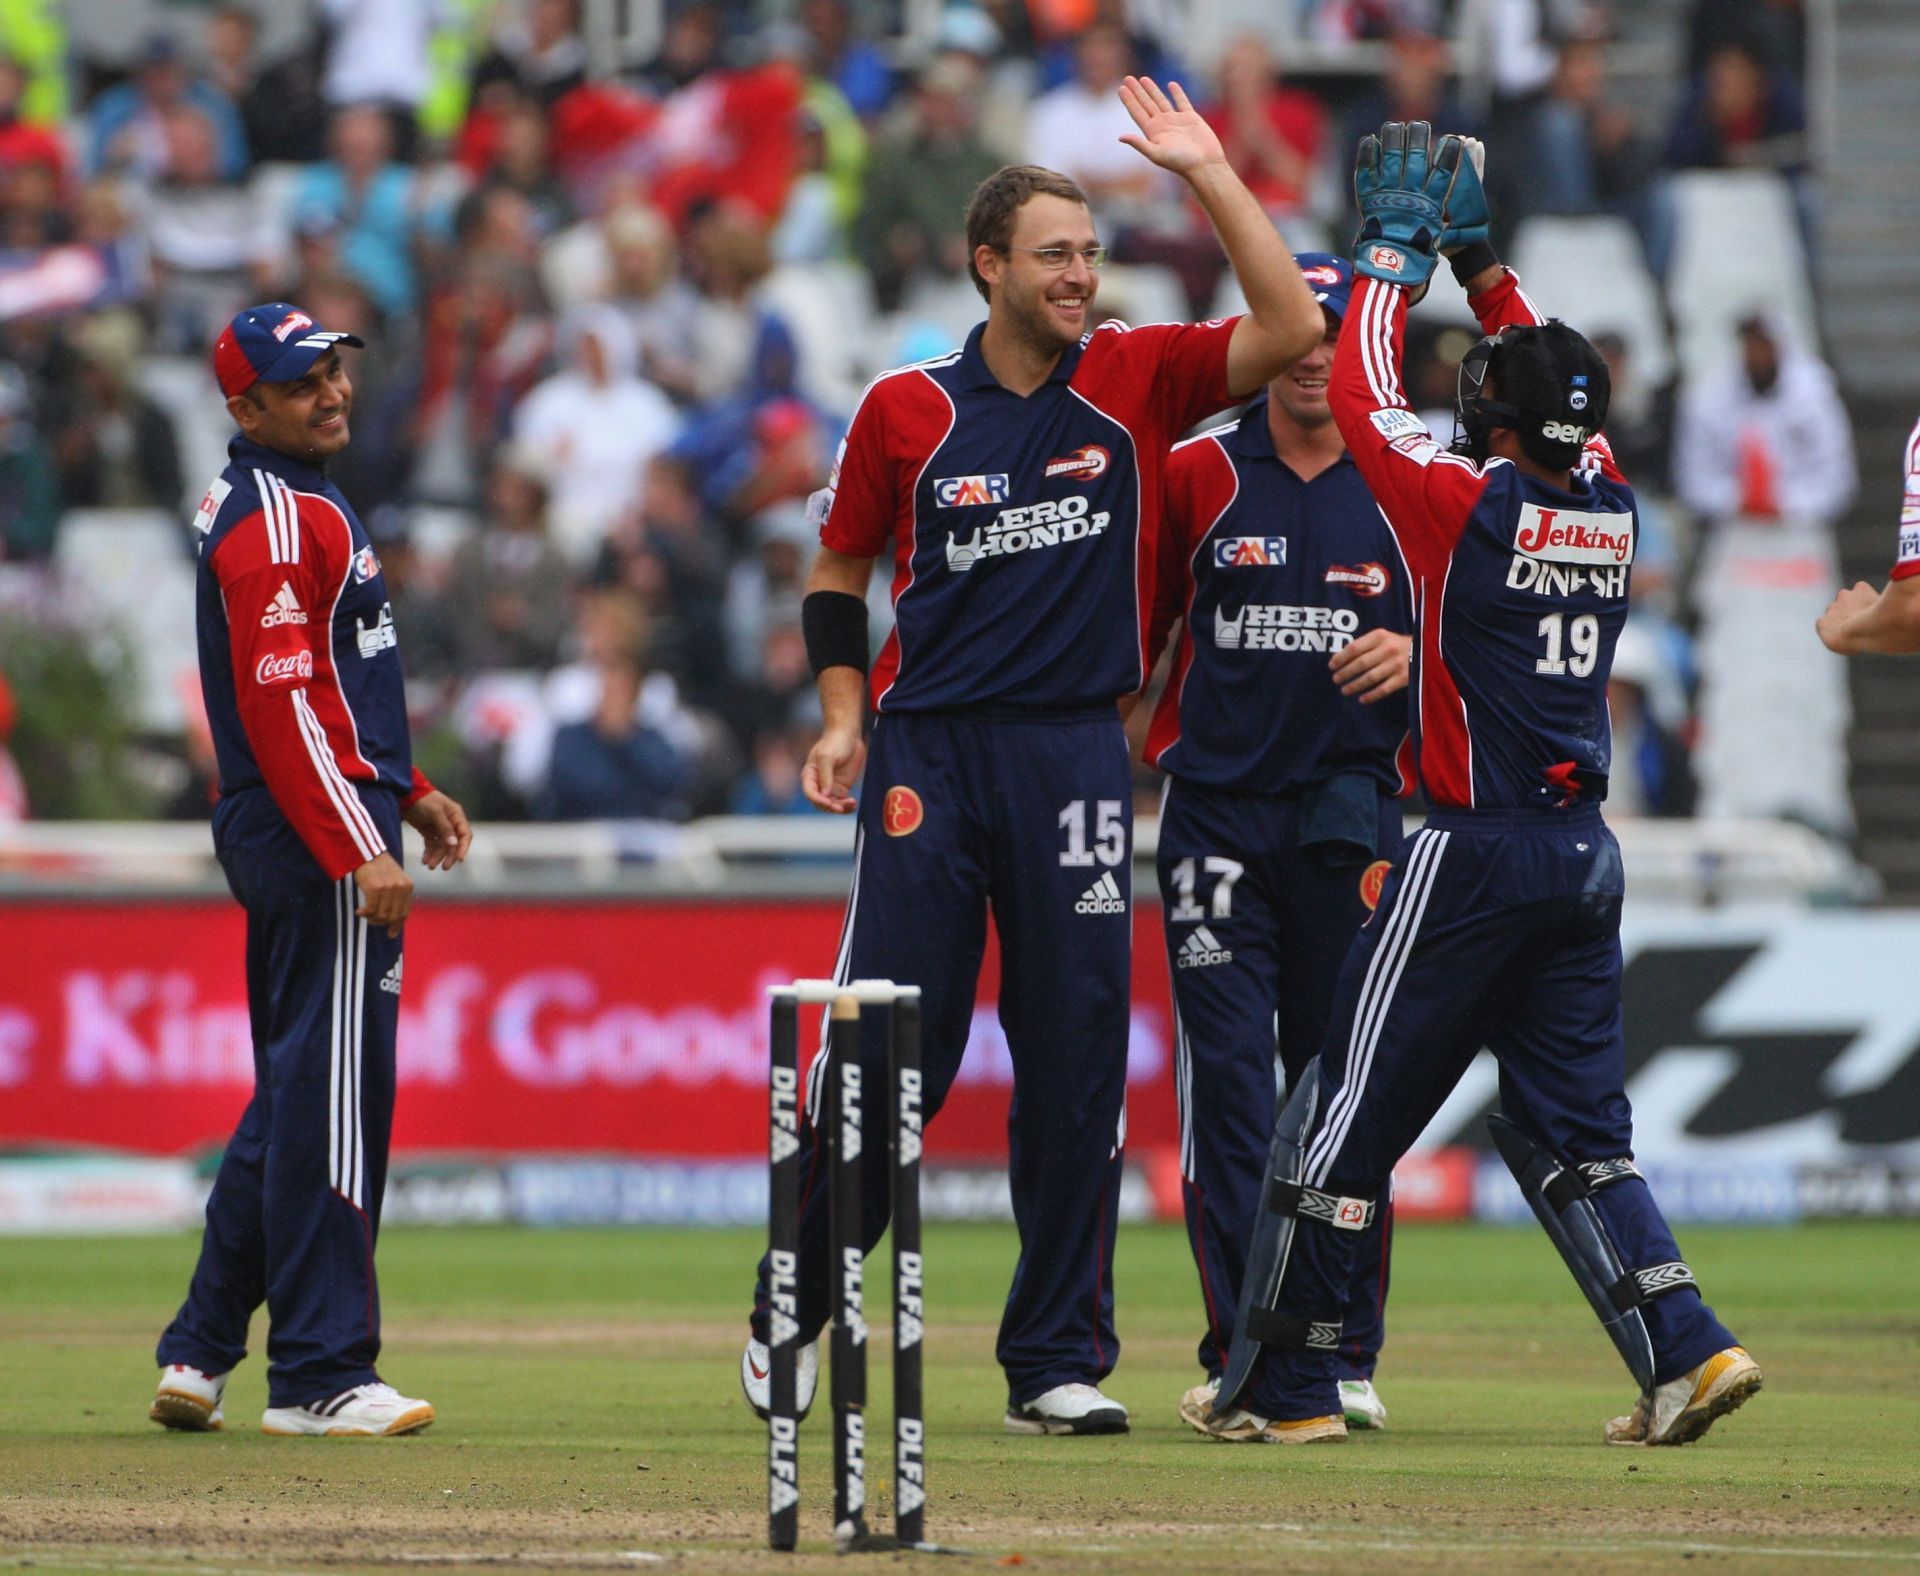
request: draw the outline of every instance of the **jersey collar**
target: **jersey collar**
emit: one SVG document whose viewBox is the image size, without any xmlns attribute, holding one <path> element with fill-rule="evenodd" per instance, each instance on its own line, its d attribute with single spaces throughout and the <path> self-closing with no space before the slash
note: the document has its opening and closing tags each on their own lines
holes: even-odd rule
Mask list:
<svg viewBox="0 0 1920 1576">
<path fill-rule="evenodd" d="M 1268 396 L 1262 394 L 1246 408 L 1228 442 L 1235 455 L 1247 459 L 1265 459 L 1281 463 L 1274 447 L 1271 430 L 1268 424 Z M 1354 463 L 1351 453 L 1347 451 L 1328 470 Z"/>
<path fill-rule="evenodd" d="M 984 320 L 969 333 L 958 364 L 960 387 L 967 392 L 1003 388 L 986 363 L 980 347 L 986 326 Z M 1047 381 L 1048 385 L 1068 383 L 1073 375 L 1085 346 L 1084 339 L 1064 351 Z"/>
<path fill-rule="evenodd" d="M 328 486 L 324 471 L 307 463 L 257 443 L 242 434 L 236 434 L 229 442 L 230 463 L 242 469 L 262 469 L 276 474 L 300 491 L 320 492 Z"/>
</svg>

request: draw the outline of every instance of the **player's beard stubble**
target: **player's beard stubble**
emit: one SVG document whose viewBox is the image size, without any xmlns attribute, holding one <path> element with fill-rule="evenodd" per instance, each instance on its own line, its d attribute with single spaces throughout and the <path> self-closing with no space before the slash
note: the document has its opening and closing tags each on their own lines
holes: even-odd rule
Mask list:
<svg viewBox="0 0 1920 1576">
<path fill-rule="evenodd" d="M 1093 306 L 1098 287 L 1097 280 L 1089 280 L 1085 286 L 1069 290 L 1052 282 L 1026 288 L 1009 278 L 1003 288 L 999 303 L 1011 335 L 1030 346 L 1039 355 L 1054 356 L 1062 354 L 1080 339 L 1080 331 L 1063 329 L 1049 304 L 1050 297 L 1056 293 L 1080 295 L 1085 303 L 1082 321 L 1090 327 L 1094 324 Z"/>
</svg>

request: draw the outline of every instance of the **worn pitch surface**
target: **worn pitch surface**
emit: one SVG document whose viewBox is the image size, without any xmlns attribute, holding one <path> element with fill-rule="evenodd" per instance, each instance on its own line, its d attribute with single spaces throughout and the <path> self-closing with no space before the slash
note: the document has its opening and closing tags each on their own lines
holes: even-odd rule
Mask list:
<svg viewBox="0 0 1920 1576">
<path fill-rule="evenodd" d="M 1123 1229 L 1117 1277 L 1125 1355 L 1108 1388 L 1135 1410 L 1131 1437 L 1076 1440 L 1007 1436 L 992 1340 L 1012 1254 L 1011 1227 L 929 1227 L 929 1534 L 994 1563 L 1063 1572 L 1535 1569 L 1624 1571 L 1700 1562 L 1738 1569 L 1920 1570 L 1920 1226 L 1889 1223 L 1685 1231 L 1682 1240 L 1709 1296 L 1767 1369 L 1766 1390 L 1697 1445 L 1667 1452 L 1606 1448 L 1598 1428 L 1631 1400 L 1626 1376 L 1543 1237 L 1528 1229 L 1409 1225 L 1398 1234 L 1382 1385 L 1392 1429 L 1318 1448 L 1236 1447 L 1202 1441 L 1176 1420 L 1175 1400 L 1195 1380 L 1198 1293 L 1183 1236 L 1163 1226 Z M 764 1431 L 740 1401 L 736 1373 L 757 1238 L 749 1232 L 392 1230 L 382 1242 L 389 1379 L 436 1402 L 441 1419 L 421 1438 L 381 1442 L 269 1439 L 256 1432 L 265 1387 L 257 1354 L 230 1385 L 225 1434 L 171 1435 L 146 1422 L 153 1340 L 186 1284 L 193 1239 L 7 1240 L 0 1251 L 0 1570 L 192 1571 L 842 1569 L 827 1545 L 828 1435 L 818 1412 L 803 1431 L 803 1551 L 779 1557 L 764 1549 Z M 875 1319 L 870 1479 L 880 1522 L 888 1505 L 884 1260 L 875 1256 L 868 1290 Z"/>
</svg>

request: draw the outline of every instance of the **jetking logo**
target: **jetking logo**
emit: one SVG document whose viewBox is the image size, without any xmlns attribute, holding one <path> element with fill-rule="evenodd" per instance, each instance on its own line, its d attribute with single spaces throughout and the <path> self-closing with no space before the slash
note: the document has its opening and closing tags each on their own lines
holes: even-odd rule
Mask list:
<svg viewBox="0 0 1920 1576">
<path fill-rule="evenodd" d="M 1624 564 L 1633 561 L 1634 519 L 1630 513 L 1612 513 L 1545 508 L 1529 503 L 1522 505 L 1514 546 L 1517 552 L 1531 558 L 1582 564 Z"/>
</svg>

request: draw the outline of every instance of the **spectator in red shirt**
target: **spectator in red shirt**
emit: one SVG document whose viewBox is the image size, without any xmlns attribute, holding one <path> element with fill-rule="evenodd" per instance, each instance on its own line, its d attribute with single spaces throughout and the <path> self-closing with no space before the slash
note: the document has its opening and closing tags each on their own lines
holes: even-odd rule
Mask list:
<svg viewBox="0 0 1920 1576">
<path fill-rule="evenodd" d="M 21 106 L 28 84 L 27 76 L 18 63 L 9 57 L 0 54 L 0 171 L 10 171 L 25 165 L 43 166 L 64 186 L 67 174 L 67 161 L 64 147 L 58 135 L 45 126 L 26 123 L 20 116 Z"/>
<path fill-rule="evenodd" d="M 1218 71 L 1220 98 L 1201 112 L 1220 138 L 1230 161 L 1275 221 L 1298 213 L 1306 207 L 1325 132 L 1325 110 L 1312 94 L 1280 84 L 1278 67 L 1263 39 L 1250 32 L 1235 39 L 1224 53 Z"/>
</svg>

